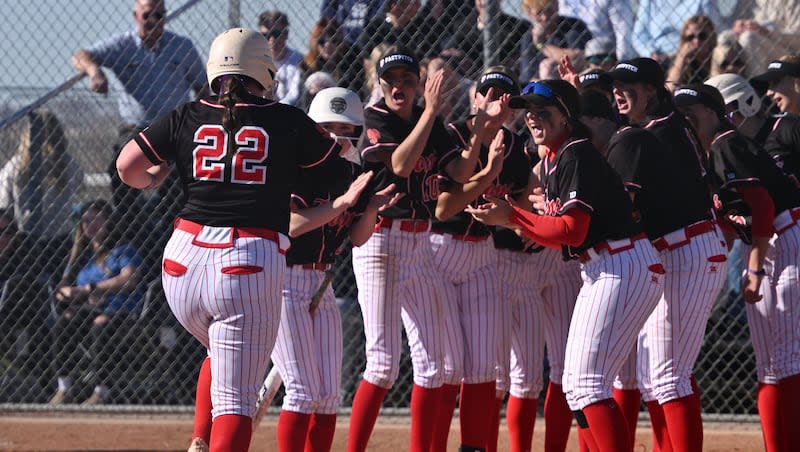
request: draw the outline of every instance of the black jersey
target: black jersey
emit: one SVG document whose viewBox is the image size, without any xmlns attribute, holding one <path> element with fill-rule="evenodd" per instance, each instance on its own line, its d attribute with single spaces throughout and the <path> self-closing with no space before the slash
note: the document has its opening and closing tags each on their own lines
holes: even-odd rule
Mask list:
<svg viewBox="0 0 800 452">
<path fill-rule="evenodd" d="M 538 246 L 526 248 L 525 244 L 519 236 L 513 230 L 503 227 L 496 227 L 492 226 L 491 230 L 493 241 L 495 248 L 515 251 L 538 252 L 542 250 L 543 246 Z M 523 147 L 523 151 L 528 159 L 529 165 L 526 169 L 526 178 L 528 178 L 534 167 L 540 160 L 538 153 L 538 146 L 533 141 L 529 134 L 526 139 L 519 135 L 517 137 L 520 142 L 524 142 Z"/>
<path fill-rule="evenodd" d="M 775 205 L 775 214 L 800 205 L 800 190 L 775 164 L 771 156 L 756 143 L 728 125 L 723 125 L 716 135 L 711 145 L 710 161 L 715 188 L 718 189 L 718 206 L 723 214 L 748 216 L 752 213 L 743 201 L 741 195 L 735 188 L 750 185 L 763 186 L 769 193 Z"/>
<path fill-rule="evenodd" d="M 627 191 L 635 194 L 634 203 L 634 220 L 641 222 L 642 227 L 651 240 L 692 223 L 691 219 L 683 214 L 684 204 L 683 198 L 674 194 L 681 189 L 675 186 L 674 175 L 680 171 L 672 157 L 660 140 L 648 130 L 631 126 L 623 126 L 611 138 L 608 144 L 607 160 L 611 166 L 620 176 Z"/>
<path fill-rule="evenodd" d="M 788 114 L 786 114 L 777 118 L 772 130 L 763 146 L 775 161 L 778 167 L 800 188 L 800 116 Z"/>
<path fill-rule="evenodd" d="M 306 208 L 329 204 L 339 196 L 346 192 L 352 182 L 361 172 L 360 167 L 342 158 L 331 158 L 314 168 L 305 172 L 301 181 L 292 195 L 292 202 L 296 208 Z M 357 206 L 344 212 L 323 226 L 291 239 L 291 247 L 286 255 L 287 264 L 322 263 L 333 263 L 340 247 L 348 235 L 353 221 L 363 213 L 363 209 L 359 211 L 354 210 Z"/>
<path fill-rule="evenodd" d="M 178 216 L 208 226 L 264 227 L 282 233 L 288 233 L 290 195 L 301 171 L 319 165 L 330 156 L 338 154 L 339 147 L 333 139 L 302 111 L 294 107 L 250 96 L 246 103 L 237 103 L 236 114 L 241 126 L 233 133 L 226 132 L 220 124 L 224 108 L 211 98 L 185 104 L 155 121 L 134 139 L 152 163 L 174 162 L 187 199 Z M 229 151 L 229 140 L 234 140 L 233 152 Z"/>
<path fill-rule="evenodd" d="M 381 212 L 381 216 L 389 218 L 428 219 L 433 218 L 439 191 L 439 175 L 443 159 L 449 154 L 457 155 L 461 150 L 448 134 L 440 118 L 436 118 L 424 149 L 414 169 L 408 178 L 400 177 L 390 171 L 381 171 L 388 167 L 376 154 L 380 152 L 392 153 L 411 132 L 421 116 L 423 109 L 414 105 L 411 121 L 407 121 L 399 117 L 387 107 L 383 99 L 374 105 L 366 107 L 364 114 L 365 118 L 366 141 L 362 146 L 361 152 L 365 171 L 372 170 L 378 173 L 386 173 L 378 190 L 392 183 L 396 183 L 396 191 L 405 195 L 394 206 Z"/>
<path fill-rule="evenodd" d="M 540 177 L 545 196 L 545 215 L 560 216 L 571 209 L 578 208 L 590 214 L 591 219 L 588 233 L 583 243 L 575 248 L 566 245 L 562 247 L 565 259 L 574 258 L 593 246 L 607 240 L 616 240 L 634 236 L 641 230 L 633 220 L 633 206 L 619 176 L 611 167 L 608 162 L 592 144 L 589 139 L 573 137 L 568 138 L 553 158 L 545 158 L 540 167 Z"/>
<path fill-rule="evenodd" d="M 667 195 L 673 198 L 669 204 L 680 207 L 667 213 L 672 217 L 664 229 L 668 232 L 704 220 L 710 219 L 712 203 L 707 172 L 707 158 L 696 137 L 695 132 L 683 116 L 673 111 L 667 111 L 661 116 L 649 119 L 644 128 L 653 134 L 663 145 L 666 150 L 665 157 L 670 179 Z"/>
<path fill-rule="evenodd" d="M 530 172 L 530 161 L 524 150 L 524 144 L 520 137 L 509 130 L 504 129 L 505 152 L 502 169 L 499 175 L 483 193 L 501 198 L 507 194 L 515 197 L 526 189 Z M 442 233 L 483 237 L 489 236 L 490 228 L 482 223 L 477 221 L 469 214 L 462 211 L 444 221 L 433 220 L 432 230 Z M 464 148 L 469 147 L 471 132 L 467 124 L 468 120 L 448 124 L 447 130 L 456 142 Z M 488 146 L 481 145 L 477 168 L 478 172 L 488 163 Z M 442 186 L 454 183 L 450 178 L 442 177 Z M 484 203 L 484 199 L 480 197 L 470 204 L 476 206 Z"/>
</svg>

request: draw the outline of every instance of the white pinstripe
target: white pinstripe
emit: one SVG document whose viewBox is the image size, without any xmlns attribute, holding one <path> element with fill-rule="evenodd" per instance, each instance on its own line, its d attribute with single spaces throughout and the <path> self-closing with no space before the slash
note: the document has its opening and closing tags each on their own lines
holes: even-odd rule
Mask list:
<svg viewBox="0 0 800 452">
<path fill-rule="evenodd" d="M 546 343 L 550 370 L 550 380 L 561 385 L 567 338 L 573 310 L 581 284 L 579 264 L 575 261 L 563 262 L 560 250 L 546 249 L 539 253 L 530 254 L 506 250 L 498 250 L 498 271 L 501 283 L 502 314 L 500 333 L 500 347 L 502 351 L 496 367 L 498 396 L 508 391 L 514 396 L 520 398 L 537 398 L 543 386 L 543 362 Z"/>
<path fill-rule="evenodd" d="M 401 349 L 401 319 L 404 325 L 410 347 L 414 376 L 414 383 L 424 388 L 438 388 L 444 383 L 444 340 L 443 327 L 444 317 L 439 286 L 441 282 L 433 261 L 428 232 L 414 233 L 387 227 L 373 233 L 367 243 L 353 249 L 353 267 L 359 291 L 359 302 L 364 320 L 367 363 L 363 378 L 374 385 L 386 388 L 391 387 L 398 375 Z"/>
<path fill-rule="evenodd" d="M 284 288 L 282 294 L 283 303 L 278 337 L 272 355 L 273 362 L 278 368 L 283 380 L 286 394 L 283 401 L 283 410 L 304 413 L 336 414 L 339 404 L 339 392 L 341 377 L 342 347 L 342 332 L 341 319 L 332 288 L 328 286 L 314 314 L 309 313 L 310 302 L 325 277 L 324 271 L 293 266 L 286 269 Z"/>
<path fill-rule="evenodd" d="M 583 283 L 574 309 L 567 342 L 563 384 L 569 405 L 573 411 L 582 409 L 590 404 L 611 398 L 613 381 L 629 352 L 628 344 L 633 343 L 645 321 L 658 303 L 662 290 L 663 277 L 648 270 L 649 266 L 659 263 L 658 256 L 647 240 L 637 240 L 633 249 L 610 255 L 605 251 L 582 265 Z"/>
<path fill-rule="evenodd" d="M 776 377 L 780 380 L 800 373 L 800 222 L 779 234 L 775 242 L 775 257 L 774 280 L 776 300 L 775 313 L 772 332 L 774 340 L 774 366 Z"/>
<path fill-rule="evenodd" d="M 640 333 L 638 343 L 637 376 L 643 400 L 647 402 L 655 400 L 662 403 L 693 394 L 691 379 L 693 368 L 703 343 L 705 328 L 714 302 L 724 283 L 727 266 L 726 262 L 712 262 L 708 260 L 714 256 L 727 256 L 726 248 L 719 234 L 715 230 L 694 237 L 689 243 L 673 250 L 662 250 L 660 256 L 666 272 L 664 280 L 664 294 Z"/>
<path fill-rule="evenodd" d="M 257 394 L 266 373 L 269 357 L 276 339 L 281 310 L 280 295 L 286 261 L 275 242 L 259 238 L 238 238 L 230 248 L 204 248 L 192 244 L 193 234 L 175 230 L 165 249 L 164 257 L 188 268 L 185 274 L 176 277 L 163 272 L 162 277 L 166 298 L 178 321 L 209 350 L 211 361 L 213 418 L 230 413 L 251 417 L 255 414 Z M 221 273 L 224 267 L 253 266 L 263 267 L 262 271 L 246 275 L 230 275 Z"/>
<path fill-rule="evenodd" d="M 759 383 L 774 384 L 778 383 L 772 363 L 772 353 L 774 349 L 771 323 L 775 315 L 776 299 L 774 280 L 775 247 L 774 243 L 778 236 L 773 236 L 768 249 L 764 265 L 767 276 L 763 279 L 761 287 L 762 300 L 753 304 L 745 302 L 745 311 L 747 315 L 748 325 L 756 362 L 756 370 Z M 741 261 L 744 265 L 738 273 L 744 275 L 750 248 L 742 247 L 745 258 Z"/>
<path fill-rule="evenodd" d="M 439 284 L 443 294 L 442 303 L 444 317 L 445 361 L 444 382 L 453 385 L 460 385 L 462 377 L 468 385 L 493 381 L 496 357 L 499 320 L 497 284 L 497 258 L 491 239 L 475 242 L 456 240 L 450 234 L 431 234 L 430 238 L 436 266 L 442 278 Z"/>
</svg>

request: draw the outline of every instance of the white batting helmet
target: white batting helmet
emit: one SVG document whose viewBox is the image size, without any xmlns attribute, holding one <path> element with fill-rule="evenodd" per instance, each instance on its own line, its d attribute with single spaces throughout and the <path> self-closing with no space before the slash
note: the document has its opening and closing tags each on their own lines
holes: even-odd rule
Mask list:
<svg viewBox="0 0 800 452">
<path fill-rule="evenodd" d="M 761 100 L 752 86 L 746 79 L 739 75 L 726 73 L 715 76 L 707 80 L 705 84 L 712 86 L 718 89 L 722 95 L 726 104 L 736 101 L 738 106 L 738 110 L 744 117 L 748 118 L 757 114 L 761 107 Z"/>
<path fill-rule="evenodd" d="M 316 123 L 336 122 L 350 124 L 359 127 L 364 125 L 363 105 L 358 95 L 354 92 L 348 89 L 340 87 L 331 87 L 319 91 L 313 99 L 309 108 L 308 114 Z"/>
<path fill-rule="evenodd" d="M 235 74 L 248 76 L 258 82 L 266 89 L 271 89 L 277 69 L 273 61 L 271 49 L 266 38 L 255 30 L 243 28 L 234 28 L 225 31 L 216 37 L 210 47 L 207 65 L 207 76 L 209 85 L 212 86 L 214 80 L 223 75 Z"/>
</svg>

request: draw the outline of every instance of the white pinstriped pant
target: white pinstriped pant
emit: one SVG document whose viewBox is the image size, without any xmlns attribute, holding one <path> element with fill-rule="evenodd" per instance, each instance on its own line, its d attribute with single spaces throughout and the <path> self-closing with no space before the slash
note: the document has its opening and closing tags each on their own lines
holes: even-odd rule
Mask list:
<svg viewBox="0 0 800 452">
<path fill-rule="evenodd" d="M 550 372 L 550 381 L 557 384 L 562 382 L 566 345 L 573 309 L 581 286 L 580 269 L 577 261 L 563 262 L 561 251 L 547 248 L 535 254 L 498 249 L 498 266 L 501 277 L 501 290 L 504 309 L 501 331 L 502 360 L 497 365 L 497 388 L 499 395 L 508 391 L 516 398 L 537 398 L 543 386 L 544 349 L 546 343 Z"/>
<path fill-rule="evenodd" d="M 646 239 L 637 240 L 632 249 L 610 255 L 604 251 L 594 258 L 582 264 L 583 283 L 573 313 L 567 342 L 563 384 L 570 408 L 575 411 L 597 402 L 611 398 L 614 379 L 628 356 L 639 332 L 650 314 L 658 303 L 663 289 L 663 275 L 652 272 L 649 267 L 659 263 L 656 251 Z"/>
<path fill-rule="evenodd" d="M 444 319 L 439 288 L 441 280 L 435 267 L 428 232 L 407 232 L 392 228 L 383 228 L 373 233 L 366 243 L 353 249 L 353 266 L 359 292 L 358 297 L 364 321 L 367 363 L 363 378 L 376 386 L 390 388 L 398 376 L 401 347 L 401 321 L 405 328 L 410 348 L 415 384 L 427 388 L 437 388 L 443 384 L 444 372 L 444 334 L 442 326 Z"/>
<path fill-rule="evenodd" d="M 180 323 L 209 350 L 212 377 L 211 392 L 213 417 L 230 414 L 252 417 L 255 413 L 257 394 L 267 370 L 269 358 L 277 334 L 281 310 L 280 291 L 286 266 L 284 255 L 280 254 L 278 245 L 273 241 L 261 238 L 237 238 L 230 248 L 210 248 L 198 246 L 191 243 L 195 235 L 175 229 L 165 249 L 162 279 L 166 297 L 171 309 Z M 183 273 L 175 272 L 173 261 L 186 268 Z M 174 268 L 168 274 L 166 267 Z"/>
<path fill-rule="evenodd" d="M 775 287 L 776 302 L 775 306 L 772 335 L 774 343 L 773 360 L 775 375 L 778 380 L 800 374 L 800 221 L 777 236 L 774 242 L 775 250 L 775 259 L 773 283 Z"/>
<path fill-rule="evenodd" d="M 277 366 L 285 387 L 283 410 L 304 413 L 336 414 L 339 404 L 339 392 L 341 377 L 342 347 L 342 331 L 341 318 L 332 289 L 329 284 L 314 314 L 309 313 L 311 299 L 325 278 L 324 271 L 293 266 L 286 269 L 281 319 L 276 343 L 272 353 L 273 363 Z"/>
<path fill-rule="evenodd" d="M 710 261 L 727 257 L 727 250 L 716 229 L 692 238 L 691 242 L 673 250 L 662 250 L 660 256 L 666 272 L 664 280 L 664 293 L 656 308 L 648 319 L 639 336 L 637 360 L 637 377 L 644 402 L 657 400 L 660 404 L 691 395 L 693 391 L 691 381 L 693 369 L 703 342 L 706 325 L 713 305 L 725 281 L 727 263 Z"/>
<path fill-rule="evenodd" d="M 778 384 L 772 362 L 773 357 L 771 355 L 774 349 L 771 323 L 775 316 L 776 298 L 774 280 L 775 249 L 774 243 L 778 236 L 772 236 L 764 264 L 767 276 L 763 278 L 761 288 L 762 300 L 753 304 L 744 302 L 756 364 L 757 377 L 759 382 L 769 384 Z M 750 249 L 743 245 L 742 250 L 745 256 L 742 260 L 743 268 L 739 269 L 741 274 L 745 273 Z"/>
<path fill-rule="evenodd" d="M 444 318 L 445 358 L 444 383 L 456 386 L 461 383 L 474 384 L 494 381 L 498 331 L 500 317 L 497 281 L 497 258 L 491 238 L 476 242 L 456 240 L 449 234 L 431 234 L 430 239 L 435 262 L 442 279 L 440 284 Z"/>
</svg>

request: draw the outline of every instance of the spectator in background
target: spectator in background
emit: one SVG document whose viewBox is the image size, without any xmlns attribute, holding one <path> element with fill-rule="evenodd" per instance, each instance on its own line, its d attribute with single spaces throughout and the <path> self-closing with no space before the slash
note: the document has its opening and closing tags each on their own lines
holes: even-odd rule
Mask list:
<svg viewBox="0 0 800 452">
<path fill-rule="evenodd" d="M 369 59 L 364 61 L 364 85 L 367 96 L 366 106 L 372 105 L 383 98 L 383 93 L 379 82 L 379 78 L 376 69 L 380 56 L 391 46 L 386 43 L 382 43 L 375 46 L 370 53 Z M 424 67 L 427 72 L 427 65 L 421 65 L 420 70 L 420 80 L 423 80 L 422 70 Z"/>
<path fill-rule="evenodd" d="M 731 29 L 738 36 L 738 41 L 745 51 L 744 56 L 748 69 L 752 72 L 761 70 L 768 65 L 770 61 L 778 59 L 782 55 L 794 53 L 800 48 L 800 3 L 796 0 L 758 0 L 756 1 L 739 1 L 736 17 L 741 19 L 735 21 Z M 757 75 L 750 72 L 747 76 Z"/>
<path fill-rule="evenodd" d="M 385 0 L 322 0 L 320 18 L 325 19 L 333 20 L 340 25 L 345 44 L 351 45 L 355 43 L 368 23 L 376 16 L 380 15 L 384 11 L 383 6 Z"/>
<path fill-rule="evenodd" d="M 636 52 L 639 56 L 652 58 L 665 66 L 671 58 L 678 50 L 683 36 L 680 32 L 686 19 L 693 16 L 703 15 L 709 18 L 715 24 L 724 24 L 724 18 L 721 14 L 715 0 L 638 0 L 633 37 L 633 44 Z"/>
<path fill-rule="evenodd" d="M 527 80 L 533 78 L 559 78 L 555 68 L 565 55 L 574 61 L 580 56 L 587 43 L 592 37 L 585 23 L 579 19 L 563 17 L 558 14 L 558 0 L 522 0 L 523 11 L 531 22 L 528 32 L 521 37 L 519 44 L 521 56 L 519 63 L 521 80 Z"/>
<path fill-rule="evenodd" d="M 337 23 L 328 19 L 323 18 L 316 22 L 310 33 L 308 47 L 308 51 L 300 65 L 303 74 L 303 78 L 307 78 L 313 72 L 324 71 L 332 75 L 337 80 L 340 78 L 337 67 L 341 62 L 347 50 L 347 46 L 343 43 L 343 37 L 340 29 Z"/>
<path fill-rule="evenodd" d="M 73 384 L 82 371 L 86 371 L 84 354 L 78 350 L 80 343 L 87 343 L 90 363 L 88 367 L 95 385 L 92 395 L 82 403 L 86 405 L 102 404 L 110 400 L 109 386 L 114 375 L 111 371 L 120 363 L 119 352 L 125 348 L 122 340 L 130 324 L 142 309 L 143 293 L 138 286 L 141 258 L 134 246 L 120 241 L 120 227 L 112 216 L 113 208 L 103 200 L 88 202 L 82 210 L 80 221 L 75 230 L 73 246 L 65 274 L 54 295 L 60 314 L 53 329 L 53 346 L 55 354 L 55 373 L 58 377 L 58 390 L 51 400 L 51 404 L 69 403 L 78 395 L 73 389 Z"/>
<path fill-rule="evenodd" d="M 428 62 L 426 74 L 434 74 L 440 69 L 444 70 L 444 75 L 442 83 L 442 99 L 439 109 L 439 115 L 445 124 L 459 120 L 467 116 L 470 112 L 470 101 L 469 92 L 473 82 L 462 75 L 458 69 L 458 61 L 444 56 L 438 56 L 433 58 Z"/>
<path fill-rule="evenodd" d="M 738 36 L 730 30 L 726 30 L 717 36 L 717 43 L 712 52 L 710 75 L 712 77 L 717 75 L 726 73 L 735 74 L 750 74 L 746 64 L 747 59 L 744 54 L 744 50 L 737 40 Z"/>
<path fill-rule="evenodd" d="M 502 12 L 502 0 L 497 0 L 498 6 L 502 13 L 496 18 L 492 18 L 498 22 L 497 50 L 490 61 L 484 61 L 483 48 L 483 31 L 489 20 L 486 9 L 485 0 L 475 0 L 475 11 L 464 18 L 463 23 L 453 28 L 454 42 L 458 43 L 459 49 L 464 52 L 475 64 L 475 71 L 464 75 L 470 79 L 476 78 L 484 67 L 495 65 L 503 65 L 509 67 L 517 67 L 520 56 L 519 44 L 529 27 L 526 22 Z"/>
<path fill-rule="evenodd" d="M 587 70 L 598 70 L 608 72 L 615 66 L 618 61 L 617 55 L 612 41 L 606 38 L 593 38 L 587 42 L 584 51 Z"/>
<path fill-rule="evenodd" d="M 707 16 L 691 16 L 685 23 L 681 31 L 680 44 L 677 52 L 667 73 L 667 86 L 673 89 L 677 86 L 692 83 L 700 83 L 708 78 L 711 70 L 711 55 L 717 41 L 717 36 L 712 22 Z"/>
<path fill-rule="evenodd" d="M 302 70 L 300 66 L 304 57 L 297 51 L 288 47 L 287 43 L 289 32 L 289 22 L 288 17 L 285 13 L 278 11 L 265 11 L 259 15 L 258 21 L 259 31 L 267 38 L 272 50 L 273 58 L 277 71 L 275 78 L 277 85 L 275 89 L 275 100 L 288 105 L 296 105 L 300 95 L 302 76 Z"/>
<path fill-rule="evenodd" d="M 310 74 L 305 80 L 303 84 L 303 92 L 297 107 L 306 110 L 307 110 L 316 94 L 323 89 L 337 86 L 336 80 L 334 79 L 332 75 L 326 72 L 319 71 Z"/>
<path fill-rule="evenodd" d="M 637 56 L 632 39 L 635 15 L 632 6 L 635 2 L 628 0 L 559 0 L 559 9 L 564 16 L 580 18 L 585 22 L 594 38 L 609 40 L 615 48 L 618 58 L 629 59 Z"/>
<path fill-rule="evenodd" d="M 79 165 L 67 152 L 68 144 L 62 125 L 56 116 L 47 110 L 36 110 L 28 114 L 28 121 L 21 133 L 17 151 L 0 170 L 0 208 L 9 209 L 20 229 L 33 236 L 47 240 L 63 241 L 70 230 L 70 223 L 63 220 L 70 217 L 72 206 L 77 201 L 83 180 L 83 173 Z"/>
</svg>

